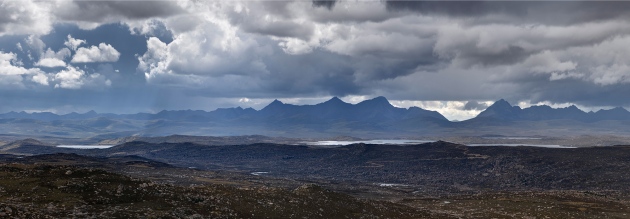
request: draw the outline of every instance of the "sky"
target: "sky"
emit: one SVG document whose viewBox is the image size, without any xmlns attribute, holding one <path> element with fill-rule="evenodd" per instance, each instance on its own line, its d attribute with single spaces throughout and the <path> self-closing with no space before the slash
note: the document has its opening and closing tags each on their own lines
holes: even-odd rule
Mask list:
<svg viewBox="0 0 630 219">
<path fill-rule="evenodd" d="M 459 2 L 363 0 L 333 1 L 180 0 L 176 1 L 2 0 L 0 6 L 0 112 L 14 111 L 67 113 L 89 111 L 121 113 L 156 112 L 163 110 L 194 109 L 211 110 L 222 107 L 250 107 L 260 109 L 275 99 L 294 104 L 314 104 L 336 96 L 347 102 L 355 103 L 378 96 L 386 96 L 393 105 L 401 107 L 417 106 L 439 112 L 454 121 L 473 117 L 494 101 L 502 99 L 523 107 L 542 104 L 563 107 L 574 104 L 586 111 L 630 105 L 630 2 L 463 1 Z"/>
</svg>

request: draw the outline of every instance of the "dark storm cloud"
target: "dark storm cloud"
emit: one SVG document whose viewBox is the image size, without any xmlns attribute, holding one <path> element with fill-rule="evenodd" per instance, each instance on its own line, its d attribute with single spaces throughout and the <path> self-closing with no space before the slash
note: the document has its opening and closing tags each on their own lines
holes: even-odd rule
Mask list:
<svg viewBox="0 0 630 219">
<path fill-rule="evenodd" d="M 498 53 L 486 53 L 478 51 L 474 49 L 469 50 L 469 51 L 461 54 L 463 55 L 457 58 L 459 58 L 467 61 L 461 64 L 470 65 L 478 64 L 485 65 L 496 65 L 513 64 L 521 61 L 528 57 L 533 52 L 526 52 L 522 47 L 511 45 L 506 49 Z"/>
<path fill-rule="evenodd" d="M 178 6 L 176 2 L 168 1 L 73 1 L 59 8 L 59 10 L 55 11 L 55 15 L 63 20 L 72 21 L 103 22 L 111 22 L 112 20 L 131 19 L 133 20 L 144 19 L 155 17 L 167 17 L 185 12 L 182 8 Z"/>
<path fill-rule="evenodd" d="M 312 3 L 314 7 L 323 7 L 329 9 L 327 10 L 332 10 L 334 7 L 336 3 L 336 0 L 313 0 Z"/>
<path fill-rule="evenodd" d="M 520 23 L 538 23 L 552 25 L 565 25 L 588 22 L 594 22 L 623 17 L 627 18 L 630 11 L 630 2 L 622 1 L 514 1 L 402 1 L 390 0 L 385 3 L 388 10 L 394 12 L 414 12 L 429 15 L 437 15 L 457 17 L 465 17 L 477 19 L 481 22 L 490 21 L 501 23 L 507 22 Z M 504 15 L 500 20 L 488 20 L 483 18 L 489 15 Z"/>
<path fill-rule="evenodd" d="M 585 106 L 626 106 L 630 105 L 630 101 L 626 94 L 630 92 L 630 87 L 626 84 L 621 84 L 606 86 L 601 86 L 584 81 L 575 80 L 571 81 L 558 81 L 550 82 L 543 79 L 545 78 L 539 78 L 539 80 L 534 80 L 519 82 L 518 91 L 509 95 L 506 99 L 523 100 L 528 100 L 534 103 L 538 102 L 565 103 L 579 104 Z"/>
<path fill-rule="evenodd" d="M 462 16 L 471 17 L 482 16 L 491 13 L 502 13 L 516 15 L 522 15 L 527 13 L 527 6 L 531 4 L 527 2 L 495 2 L 473 1 L 394 1 L 390 0 L 386 2 L 386 8 L 391 11 L 405 11 L 416 12 L 426 14 L 437 14 L 451 16 Z"/>
<path fill-rule="evenodd" d="M 274 74 L 265 83 L 266 90 L 273 93 L 270 94 L 262 94 L 268 97 L 276 95 L 283 96 L 294 94 L 300 94 L 306 96 L 323 96 L 327 95 L 338 96 L 343 96 L 362 93 L 364 88 L 360 85 L 354 82 L 357 76 L 355 70 L 351 65 L 352 61 L 350 57 L 346 57 L 325 51 L 316 51 L 312 53 L 296 56 L 283 54 L 282 51 L 276 51 L 277 56 L 266 58 L 268 70 Z"/>
<path fill-rule="evenodd" d="M 1 82 L 12 83 L 9 79 L 22 78 L 24 83 L 37 89 L 17 91 L 6 87 L 1 94 L 11 100 L 0 111 L 13 107 L 47 108 L 74 106 L 101 111 L 120 99 L 119 110 L 137 111 L 141 108 L 167 108 L 171 105 L 186 108 L 196 101 L 184 97 L 207 98 L 293 98 L 358 95 L 372 96 L 383 95 L 395 100 L 419 100 L 454 101 L 507 99 L 511 101 L 548 101 L 554 103 L 572 102 L 586 106 L 630 105 L 626 94 L 630 91 L 630 77 L 625 76 L 630 69 L 630 52 L 626 49 L 630 42 L 630 2 L 600 2 L 422 1 L 206 1 L 177 2 L 173 1 L 25 1 L 0 5 L 0 50 L 14 53 L 25 69 L 33 67 L 40 55 L 30 50 L 24 39 L 32 34 L 55 52 L 61 50 L 68 35 L 87 41 L 86 47 L 107 43 L 121 53 L 119 62 L 107 63 L 69 64 L 85 72 L 85 77 L 98 73 L 101 79 L 111 80 L 111 86 L 96 88 L 87 86 L 76 90 L 54 88 L 56 81 L 50 81 L 50 86 L 38 85 L 32 78 L 35 74 L 14 75 Z M 478 110 L 486 107 L 483 102 L 469 101 L 457 109 Z M 158 37 L 159 45 L 150 51 L 146 43 L 153 37 Z M 65 67 L 42 70 L 52 78 Z M 17 8 L 33 9 L 16 15 Z M 24 48 L 25 53 L 17 49 L 18 41 Z M 145 68 L 139 68 L 141 60 L 147 62 Z M 33 60 L 28 59 L 28 52 L 32 52 Z"/>
</svg>

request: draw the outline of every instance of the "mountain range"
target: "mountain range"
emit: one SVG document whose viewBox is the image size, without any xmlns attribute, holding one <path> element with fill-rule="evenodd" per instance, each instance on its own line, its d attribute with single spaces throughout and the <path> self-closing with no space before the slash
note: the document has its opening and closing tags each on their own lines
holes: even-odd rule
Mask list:
<svg viewBox="0 0 630 219">
<path fill-rule="evenodd" d="M 574 105 L 563 108 L 552 108 L 546 105 L 532 106 L 531 107 L 522 109 L 518 106 L 512 106 L 505 100 L 502 99 L 497 101 L 474 118 L 471 120 L 481 120 L 490 118 L 504 120 L 527 120 L 531 121 L 548 120 L 573 120 L 589 122 L 608 120 L 630 120 L 630 112 L 623 108 L 619 107 L 607 110 L 600 110 L 596 112 L 585 112 L 579 109 Z"/>
<path fill-rule="evenodd" d="M 415 107 L 405 109 L 393 106 L 385 97 L 378 97 L 355 104 L 346 103 L 336 97 L 327 101 L 313 105 L 294 105 L 275 100 L 261 110 L 239 107 L 218 109 L 210 112 L 199 110 L 162 111 L 158 113 L 116 114 L 89 112 L 81 114 L 73 113 L 62 115 L 47 112 L 39 113 L 11 112 L 0 115 L 0 133 L 35 136 L 90 137 L 99 136 L 104 137 L 135 136 L 158 136 L 174 134 L 207 135 L 233 135 L 262 134 L 274 136 L 297 137 L 325 137 L 347 135 L 361 137 L 370 137 L 387 136 L 396 137 L 471 134 L 500 134 L 523 135 L 519 133 L 503 133 L 496 127 L 509 127 L 508 131 L 534 134 L 542 128 L 556 131 L 568 128 L 579 133 L 595 130 L 605 132 L 609 129 L 613 132 L 624 131 L 623 127 L 630 126 L 630 112 L 621 107 L 593 112 L 585 112 L 574 106 L 563 108 L 553 108 L 545 105 L 522 108 L 512 105 L 503 99 L 497 101 L 474 118 L 460 122 L 450 121 L 438 112 Z"/>
</svg>

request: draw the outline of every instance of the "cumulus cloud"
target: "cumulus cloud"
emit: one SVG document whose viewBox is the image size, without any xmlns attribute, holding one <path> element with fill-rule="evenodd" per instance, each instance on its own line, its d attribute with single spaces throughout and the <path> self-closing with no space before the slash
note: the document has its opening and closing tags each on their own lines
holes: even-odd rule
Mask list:
<svg viewBox="0 0 630 219">
<path fill-rule="evenodd" d="M 148 80 L 156 75 L 170 73 L 167 67 L 166 61 L 168 57 L 168 49 L 166 44 L 161 41 L 158 38 L 152 37 L 147 40 L 147 51 L 144 55 L 139 58 L 139 64 L 138 69 L 145 72 L 145 76 Z"/>
<path fill-rule="evenodd" d="M 46 74 L 42 72 L 37 72 L 39 73 L 34 74 L 31 78 L 32 81 L 42 85 L 47 86 L 49 85 L 49 81 L 50 79 L 49 75 Z"/>
<path fill-rule="evenodd" d="M 55 88 L 76 89 L 78 89 L 82 87 L 84 83 L 82 79 L 85 74 L 83 70 L 70 66 L 65 70 L 63 70 L 54 75 L 54 80 L 59 83 L 55 84 Z"/>
<path fill-rule="evenodd" d="M 43 58 L 39 60 L 35 65 L 39 66 L 52 68 L 55 67 L 62 67 L 66 65 L 66 63 L 62 60 L 55 58 Z"/>
<path fill-rule="evenodd" d="M 84 70 L 72 66 L 68 66 L 67 68 L 56 73 L 53 78 L 54 84 L 55 82 L 54 88 L 58 88 L 75 90 L 87 87 L 94 89 L 99 89 L 103 87 L 108 87 L 112 84 L 111 80 L 107 79 L 101 74 L 97 73 L 88 74 Z"/>
<path fill-rule="evenodd" d="M 49 47 L 44 53 L 40 55 L 40 60 L 34 65 L 39 66 L 52 68 L 55 67 L 62 67 L 66 66 L 66 64 L 64 60 L 65 59 L 71 55 L 71 51 L 69 49 L 65 48 L 60 49 L 58 52 L 54 52 Z"/>
<path fill-rule="evenodd" d="M 197 84 L 201 78 L 218 77 L 229 75 L 263 75 L 268 73 L 266 66 L 261 60 L 263 56 L 271 54 L 271 49 L 263 45 L 258 44 L 254 37 L 240 34 L 226 21 L 211 17 L 197 27 L 197 29 L 176 35 L 174 40 L 167 44 L 154 37 L 147 39 L 148 50 L 143 56 L 139 57 L 139 69 L 144 71 L 149 82 L 157 82 L 156 78 L 167 74 L 171 77 L 178 77 L 183 80 Z"/>
<path fill-rule="evenodd" d="M 44 2 L 37 2 L 29 0 L 22 1 L 3 1 L 0 5 L 0 36 L 5 35 L 14 35 L 45 34 L 49 33 L 52 29 L 53 18 L 50 14 L 49 5 L 52 3 Z"/>
<path fill-rule="evenodd" d="M 84 47 L 78 48 L 76 52 L 71 61 L 73 63 L 80 63 L 103 62 L 115 62 L 119 60 L 120 54 L 112 45 L 101 43 L 97 46 L 92 46 L 88 48 Z"/>
<path fill-rule="evenodd" d="M 44 50 L 46 46 L 45 44 L 38 36 L 34 35 L 29 35 L 25 40 L 26 43 L 30 49 L 28 52 L 29 52 L 29 55 L 31 55 L 31 51 L 36 52 L 34 53 L 38 55 L 44 53 Z M 33 58 L 31 57 L 30 57 L 31 59 Z"/>
<path fill-rule="evenodd" d="M 64 43 L 65 46 L 73 50 L 74 51 L 76 51 L 79 46 L 83 44 L 86 44 L 86 41 L 81 39 L 77 39 L 73 38 L 70 34 L 69 36 L 68 34 L 67 39 Z"/>
<path fill-rule="evenodd" d="M 41 70 L 37 68 L 26 68 L 22 66 L 15 53 L 5 53 L 0 51 L 0 84 L 4 85 L 3 89 L 4 88 L 26 88 L 25 82 L 29 81 L 35 82 L 39 84 L 47 85 L 47 77 L 45 73 Z"/>
<path fill-rule="evenodd" d="M 28 70 L 23 67 L 16 65 L 15 65 L 18 61 L 15 53 L 8 53 L 0 52 L 0 74 L 5 75 L 20 75 L 28 73 Z"/>
</svg>

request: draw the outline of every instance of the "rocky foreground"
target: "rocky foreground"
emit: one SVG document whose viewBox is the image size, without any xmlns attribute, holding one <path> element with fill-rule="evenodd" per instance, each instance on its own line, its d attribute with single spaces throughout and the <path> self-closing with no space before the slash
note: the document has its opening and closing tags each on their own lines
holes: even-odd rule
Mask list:
<svg viewBox="0 0 630 219">
<path fill-rule="evenodd" d="M 470 147 L 444 142 L 408 146 L 359 144 L 335 148 L 315 148 L 295 145 L 261 144 L 226 146 L 213 146 L 185 143 L 156 143 L 133 142 L 102 150 L 83 150 L 63 149 L 31 143 L 13 145 L 4 151 L 14 155 L 0 155 L 0 215 L 21 218 L 95 217 L 100 218 L 325 218 L 630 218 L 630 173 L 630 147 L 623 146 L 590 148 L 558 149 L 525 147 Z M 35 152 L 48 154 L 27 156 Z"/>
<path fill-rule="evenodd" d="M 449 218 L 446 214 L 431 213 L 400 204 L 382 201 L 362 200 L 343 194 L 328 190 L 316 185 L 308 184 L 292 189 L 262 186 L 236 186 L 217 183 L 206 183 L 202 185 L 186 186 L 155 182 L 144 179 L 133 178 L 99 169 L 61 165 L 7 163 L 0 165 L 0 217 L 15 218 L 429 218 Z"/>
</svg>

